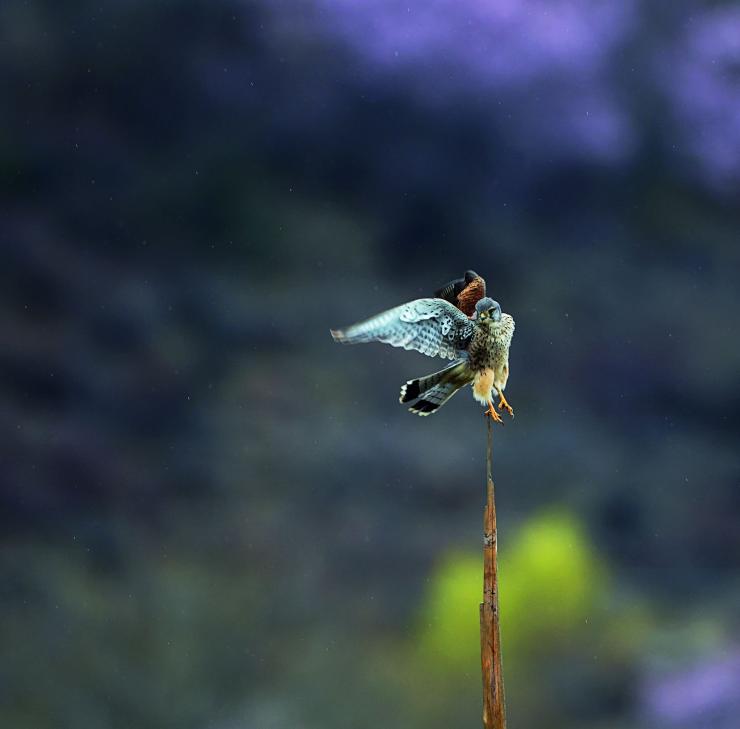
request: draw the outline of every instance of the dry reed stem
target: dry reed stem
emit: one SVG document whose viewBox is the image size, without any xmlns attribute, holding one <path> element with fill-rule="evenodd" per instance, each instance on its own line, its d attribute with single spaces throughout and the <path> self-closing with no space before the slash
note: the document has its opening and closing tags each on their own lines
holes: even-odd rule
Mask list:
<svg viewBox="0 0 740 729">
<path fill-rule="evenodd" d="M 497 534 L 494 486 L 492 476 L 492 426 L 491 419 L 487 417 L 487 453 L 486 460 L 487 482 L 487 501 L 484 513 L 484 584 L 483 601 L 480 606 L 481 660 L 483 684 L 483 729 L 505 729 L 506 725 L 504 688 L 502 667 L 498 601 L 497 560 Z"/>
</svg>

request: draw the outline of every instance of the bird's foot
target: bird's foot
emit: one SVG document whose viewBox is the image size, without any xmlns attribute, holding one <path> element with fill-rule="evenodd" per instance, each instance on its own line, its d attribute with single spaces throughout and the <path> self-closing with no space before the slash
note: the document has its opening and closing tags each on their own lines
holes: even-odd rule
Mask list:
<svg viewBox="0 0 740 729">
<path fill-rule="evenodd" d="M 503 394 L 503 392 L 499 392 L 500 398 L 498 405 L 499 409 L 506 410 L 511 417 L 514 418 L 514 412 L 512 408 L 506 400 Z"/>
<path fill-rule="evenodd" d="M 484 411 L 484 415 L 489 416 L 495 421 L 493 422 L 498 422 L 503 424 L 503 420 L 499 414 L 495 409 L 492 401 L 488 401 L 488 410 Z"/>
</svg>

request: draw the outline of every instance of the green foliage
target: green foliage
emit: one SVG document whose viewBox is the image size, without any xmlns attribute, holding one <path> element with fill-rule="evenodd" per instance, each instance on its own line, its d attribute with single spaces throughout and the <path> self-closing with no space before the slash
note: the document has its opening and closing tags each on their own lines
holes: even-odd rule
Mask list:
<svg viewBox="0 0 740 729">
<path fill-rule="evenodd" d="M 512 542 L 501 549 L 499 586 L 502 621 L 502 640 L 508 660 L 542 651 L 545 646 L 567 642 L 587 621 L 605 587 L 604 569 L 575 517 L 564 512 L 546 512 L 525 523 Z M 419 641 L 420 652 L 430 663 L 447 674 L 470 669 L 479 661 L 479 633 L 478 608 L 482 593 L 482 557 L 478 554 L 454 551 L 443 559 L 432 576 Z"/>
<path fill-rule="evenodd" d="M 480 555 L 454 551 L 445 556 L 432 576 L 428 596 L 425 602 L 425 609 L 419 647 L 422 655 L 432 669 L 449 674 L 470 671 L 480 664 L 478 605 L 481 601 L 482 587 L 482 560 Z"/>
<path fill-rule="evenodd" d="M 2 566 L 23 565 L 14 569 L 16 596 L 0 595 L 5 618 L 0 627 L 0 664 L 13 667 L 4 677 L 9 696 L 13 697 L 4 716 L 13 716 L 14 726 L 41 729 L 71 726 L 120 727 L 200 727 L 218 715 L 223 703 L 238 702 L 256 680 L 271 670 L 272 663 L 254 654 L 253 623 L 266 620 L 263 585 L 258 575 L 223 557 L 217 569 L 202 556 L 192 555 L 187 560 L 160 555 L 124 579 L 112 579 L 96 570 L 93 561 L 77 551 L 53 553 L 46 550 L 23 548 L 5 552 Z M 88 719 L 78 725 L 73 718 L 83 715 Z M 42 689 L 44 701 L 35 696 Z"/>
<path fill-rule="evenodd" d="M 624 695 L 632 689 L 624 682 L 648 634 L 654 630 L 654 621 L 643 603 L 612 590 L 606 567 L 575 515 L 561 510 L 543 512 L 526 521 L 513 536 L 505 536 L 499 552 L 499 595 L 505 679 L 511 722 L 524 726 L 574 727 L 562 715 L 562 705 L 571 702 L 596 703 Z M 437 715 L 448 705 L 459 705 L 460 696 L 477 705 L 480 695 L 479 684 L 473 680 L 480 671 L 478 606 L 482 598 L 482 554 L 473 552 L 452 551 L 443 558 L 431 576 L 414 657 L 418 661 L 414 673 L 435 681 L 434 704 Z M 567 674 L 580 677 L 571 685 L 576 693 L 571 696 L 561 677 Z M 435 725 L 436 716 L 423 716 Z"/>
<path fill-rule="evenodd" d="M 545 645 L 565 642 L 588 620 L 605 588 L 605 571 L 576 518 L 568 513 L 560 511 L 544 513 L 525 524 L 513 542 L 511 549 L 502 549 L 500 569 L 500 601 L 503 647 L 515 655 L 524 652 L 541 651 Z"/>
</svg>

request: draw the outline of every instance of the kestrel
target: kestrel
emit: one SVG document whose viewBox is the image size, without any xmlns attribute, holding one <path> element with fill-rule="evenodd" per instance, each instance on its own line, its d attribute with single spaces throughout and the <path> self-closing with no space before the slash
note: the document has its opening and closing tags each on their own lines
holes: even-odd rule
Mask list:
<svg viewBox="0 0 740 729">
<path fill-rule="evenodd" d="M 472 383 L 473 397 L 488 409 L 484 412 L 498 422 L 503 422 L 493 403 L 493 396 L 499 396 L 498 407 L 513 416 L 513 410 L 503 395 L 509 375 L 509 350 L 515 327 L 513 317 L 501 311 L 499 303 L 485 296 L 485 281 L 469 270 L 463 279 L 451 282 L 437 292 L 437 298 L 423 298 L 409 302 L 342 330 L 330 330 L 334 340 L 343 343 L 382 342 L 409 350 L 413 349 L 432 357 L 437 356 L 456 360 L 451 365 L 438 372 L 409 381 L 401 388 L 400 403 L 412 403 L 408 411 L 424 416 L 434 413 L 462 387 Z"/>
</svg>

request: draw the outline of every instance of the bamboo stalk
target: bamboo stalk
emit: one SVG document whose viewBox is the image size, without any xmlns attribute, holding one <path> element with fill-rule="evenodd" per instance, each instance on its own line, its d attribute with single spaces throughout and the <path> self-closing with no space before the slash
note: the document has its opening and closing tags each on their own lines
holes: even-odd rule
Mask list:
<svg viewBox="0 0 740 729">
<path fill-rule="evenodd" d="M 487 417 L 487 451 L 486 460 L 487 482 L 487 501 L 484 513 L 484 582 L 483 601 L 480 606 L 481 660 L 483 684 L 483 729 L 505 729 L 506 725 L 504 688 L 502 667 L 498 601 L 497 560 L 497 534 L 494 486 L 492 476 L 492 426 L 491 419 Z"/>
</svg>

